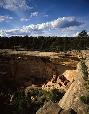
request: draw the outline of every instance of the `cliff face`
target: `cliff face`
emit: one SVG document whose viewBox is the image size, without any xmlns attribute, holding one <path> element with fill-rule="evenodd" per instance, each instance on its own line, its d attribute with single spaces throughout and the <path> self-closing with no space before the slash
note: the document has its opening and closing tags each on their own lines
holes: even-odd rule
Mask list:
<svg viewBox="0 0 89 114">
<path fill-rule="evenodd" d="M 87 82 L 83 79 L 84 75 L 84 72 L 83 74 L 81 63 L 79 63 L 77 67 L 77 70 L 78 74 L 77 72 L 78 75 L 75 80 L 71 85 L 65 94 L 64 97 L 60 100 L 59 105 L 61 107 L 66 110 L 68 110 L 70 108 L 74 109 L 78 114 L 88 114 L 89 113 L 88 106 L 88 105 L 83 103 L 80 99 L 81 96 L 88 96 L 89 94 L 89 88 L 85 86 Z M 89 60 L 84 62 L 86 63 L 85 64 L 87 65 L 89 71 Z"/>
<path fill-rule="evenodd" d="M 60 107 L 59 106 L 57 103 L 52 103 L 54 102 L 50 101 L 48 102 L 41 108 L 35 113 L 38 114 L 77 114 L 77 112 L 76 112 L 72 109 L 71 108 L 67 110 L 64 110 Z"/>
<path fill-rule="evenodd" d="M 89 59 L 88 59 L 84 61 L 85 66 L 82 66 L 81 62 L 77 65 L 76 76 L 69 88 L 66 92 L 62 99 L 60 100 L 58 104 L 59 104 L 59 108 L 57 110 L 55 109 L 56 107 L 54 104 L 54 110 L 52 107 L 52 103 L 53 105 L 52 101 L 51 103 L 48 107 L 48 104 L 46 108 L 46 104 L 40 109 L 38 110 L 37 114 L 44 114 L 42 113 L 46 114 L 48 113 L 52 114 L 50 113 L 59 114 L 67 114 L 71 112 L 68 110 L 72 109 L 73 113 L 74 114 L 89 114 L 89 77 L 88 75 L 86 80 L 85 78 L 88 72 L 89 75 Z M 82 96 L 87 98 L 88 95 L 88 99 L 81 99 Z M 72 112 L 70 113 L 72 114 Z"/>
<path fill-rule="evenodd" d="M 7 76 L 16 80 L 23 84 L 25 84 L 25 86 L 28 86 L 32 84 L 41 84 L 46 83 L 51 80 L 54 80 L 52 79 L 55 75 L 56 79 L 56 81 L 59 83 L 60 78 L 64 77 L 65 75 L 66 79 L 68 76 L 66 77 L 66 72 L 64 75 L 63 73 L 67 70 L 75 70 L 78 62 L 79 62 L 78 58 L 76 57 L 72 57 L 70 53 L 70 55 L 66 54 L 51 52 L 41 52 L 35 51 L 37 52 L 23 51 L 17 51 L 5 50 L 5 55 L 1 55 L 0 60 L 0 72 L 2 76 L 7 74 Z M 64 82 L 62 82 L 62 85 L 64 85 Z M 58 84 L 58 88 L 59 86 L 60 84 Z M 68 80 L 70 81 L 70 79 L 67 79 Z M 63 74 L 64 76 L 62 76 Z"/>
<path fill-rule="evenodd" d="M 49 79 L 49 77 L 50 79 L 53 73 L 53 66 L 52 62 L 49 61 L 49 58 L 34 57 L 36 56 L 32 57 L 31 56 L 29 57 L 22 57 L 18 58 L 20 57 L 16 58 L 19 60 L 11 60 L 11 64 L 10 62 L 11 67 L 11 71 L 17 80 L 21 79 L 25 80 L 25 81 L 30 79 L 32 82 L 33 83 L 38 83 L 38 84 L 43 82 Z"/>
<path fill-rule="evenodd" d="M 27 56 L 13 56 L 15 57 L 11 56 L 6 58 L 3 56 L 1 60 L 0 58 L 0 62 L 3 64 L 0 64 L 0 69 L 1 67 L 0 72 L 3 76 L 5 73 L 8 74 L 8 77 L 12 78 L 19 81 L 20 82 L 24 82 L 22 83 L 29 81 L 29 79 L 31 83 L 37 83 L 39 84 L 46 81 L 47 80 L 49 80 L 52 76 L 54 67 L 52 63 L 49 59 L 49 58 L 36 57 L 34 56 L 35 57 Z"/>
</svg>

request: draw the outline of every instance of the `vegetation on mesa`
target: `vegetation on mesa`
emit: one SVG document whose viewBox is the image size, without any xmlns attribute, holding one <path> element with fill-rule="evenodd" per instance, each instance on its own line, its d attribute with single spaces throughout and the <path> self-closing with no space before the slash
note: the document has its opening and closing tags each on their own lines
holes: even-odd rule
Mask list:
<svg viewBox="0 0 89 114">
<path fill-rule="evenodd" d="M 62 51 L 73 50 L 73 49 L 77 50 L 88 49 L 89 47 L 89 37 L 86 31 L 85 30 L 83 31 L 80 33 L 79 33 L 78 37 L 55 37 L 57 36 L 52 37 L 48 36 L 50 37 L 45 37 L 41 36 L 37 37 L 33 37 L 23 36 L 25 37 L 17 36 L 13 36 L 9 38 L 7 37 L 1 37 L 0 40 L 0 49 L 14 49 L 14 48 L 18 50 L 20 49 L 21 50 L 34 50 L 38 51 L 36 50 L 45 51 Z"/>
</svg>

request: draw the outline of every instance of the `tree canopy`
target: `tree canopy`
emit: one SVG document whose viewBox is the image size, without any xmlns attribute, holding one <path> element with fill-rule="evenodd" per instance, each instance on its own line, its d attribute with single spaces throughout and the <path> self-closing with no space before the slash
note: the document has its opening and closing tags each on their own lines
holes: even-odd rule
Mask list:
<svg viewBox="0 0 89 114">
<path fill-rule="evenodd" d="M 78 37 L 84 38 L 88 37 L 87 31 L 85 30 L 84 30 L 78 34 Z"/>
<path fill-rule="evenodd" d="M 63 51 L 74 50 L 78 50 L 89 49 L 89 37 L 86 31 L 84 29 L 83 31 L 79 33 L 78 37 L 61 37 L 53 36 L 55 37 L 51 36 L 47 37 L 45 36 L 31 37 L 33 36 L 27 37 L 29 36 L 23 36 L 25 37 L 20 36 L 4 37 L 0 37 L 0 49 L 14 49 L 22 51 L 24 50 L 39 51 Z"/>
</svg>

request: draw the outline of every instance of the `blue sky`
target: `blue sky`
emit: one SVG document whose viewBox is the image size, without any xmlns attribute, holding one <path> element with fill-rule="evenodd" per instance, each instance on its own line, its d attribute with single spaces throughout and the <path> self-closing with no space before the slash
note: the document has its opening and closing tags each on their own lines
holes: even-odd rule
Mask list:
<svg viewBox="0 0 89 114">
<path fill-rule="evenodd" d="M 34 36 L 72 36 L 76 36 L 80 32 L 83 30 L 87 30 L 88 34 L 89 32 L 89 0 L 0 0 L 0 36 L 9 36 L 18 35 L 25 36 L 23 35 Z"/>
</svg>

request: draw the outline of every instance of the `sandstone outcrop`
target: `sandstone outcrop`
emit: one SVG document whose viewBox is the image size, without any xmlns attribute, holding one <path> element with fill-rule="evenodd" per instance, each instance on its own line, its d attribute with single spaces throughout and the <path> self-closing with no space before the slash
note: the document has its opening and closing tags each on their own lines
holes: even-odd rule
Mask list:
<svg viewBox="0 0 89 114">
<path fill-rule="evenodd" d="M 35 113 L 38 114 L 77 114 L 77 112 L 76 112 L 72 109 L 71 108 L 67 110 L 64 110 L 60 107 L 59 106 L 57 103 L 52 103 L 54 102 L 50 101 L 48 102 L 41 108 Z"/>
<path fill-rule="evenodd" d="M 60 114 L 58 113 L 62 110 L 57 103 L 52 103 L 54 102 L 50 101 L 48 102 L 41 108 L 35 113 L 38 114 Z"/>
<path fill-rule="evenodd" d="M 78 74 L 77 70 L 66 70 L 63 74 L 65 78 L 71 82 L 73 82 L 75 80 L 78 75 Z"/>
<path fill-rule="evenodd" d="M 89 96 L 89 88 L 87 87 L 86 86 L 87 81 L 83 78 L 85 74 L 84 73 L 82 70 L 82 67 L 80 62 L 77 67 L 77 73 L 78 71 L 77 75 L 78 75 L 75 80 L 71 85 L 63 97 L 59 102 L 59 106 L 66 110 L 69 110 L 67 109 L 71 108 L 77 112 L 77 114 L 88 114 L 89 113 L 88 106 L 88 105 L 83 103 L 80 98 L 82 96 Z M 87 70 L 89 71 L 89 60 L 88 60 L 86 61 L 85 62 L 85 63 L 88 68 Z"/>
</svg>

